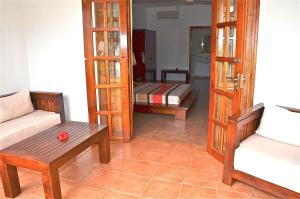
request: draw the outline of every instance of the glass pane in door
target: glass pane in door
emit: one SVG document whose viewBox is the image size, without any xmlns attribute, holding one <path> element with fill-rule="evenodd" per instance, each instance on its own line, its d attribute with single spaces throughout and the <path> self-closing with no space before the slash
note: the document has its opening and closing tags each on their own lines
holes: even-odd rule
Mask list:
<svg viewBox="0 0 300 199">
<path fill-rule="evenodd" d="M 120 41 L 119 32 L 117 31 L 111 31 L 109 32 L 108 33 L 108 55 L 111 56 L 119 56 L 120 54 Z"/>
<path fill-rule="evenodd" d="M 123 132 L 122 127 L 122 116 L 120 115 L 112 115 L 112 135 L 114 136 L 121 137 L 123 135 L 122 130 Z"/>
<path fill-rule="evenodd" d="M 110 83 L 117 83 L 121 82 L 121 77 L 120 62 L 118 61 L 109 61 L 109 69 L 110 75 L 109 73 L 110 77 Z"/>
<path fill-rule="evenodd" d="M 236 13 L 235 15 L 236 11 L 235 13 L 236 9 L 236 5 L 235 2 L 236 4 L 235 0 L 228 0 L 230 1 L 229 4 L 229 21 L 233 21 L 236 20 Z"/>
<path fill-rule="evenodd" d="M 104 39 L 104 32 L 94 32 L 93 35 L 93 42 L 94 46 L 93 44 L 94 50 L 94 56 L 105 56 L 106 47 Z"/>
<path fill-rule="evenodd" d="M 121 112 L 122 109 L 121 104 L 122 104 L 121 101 L 122 97 L 121 88 L 112 88 L 111 91 L 111 111 L 117 111 Z"/>
<path fill-rule="evenodd" d="M 102 89 L 103 88 L 99 89 L 96 89 L 96 93 L 97 105 L 97 111 L 107 111 L 108 109 L 107 91 L 107 89 Z"/>
<path fill-rule="evenodd" d="M 236 1 L 234 0 L 218 0 L 218 18 L 217 22 L 219 23 L 231 21 L 235 21 L 236 19 Z M 229 1 L 229 4 L 227 4 L 227 1 Z"/>
<path fill-rule="evenodd" d="M 96 84 L 106 84 L 107 80 L 106 79 L 106 66 L 105 61 L 96 61 L 94 62 L 95 68 L 95 74 Z"/>
<path fill-rule="evenodd" d="M 218 9 L 218 23 L 221 23 L 226 21 L 226 15 L 227 11 L 226 4 L 226 0 L 219 0 Z"/>
<path fill-rule="evenodd" d="M 92 19 L 93 27 L 96 28 L 104 28 L 104 11 L 103 13 L 104 7 L 103 2 L 93 2 L 92 5 Z"/>
<path fill-rule="evenodd" d="M 228 57 L 235 57 L 236 45 L 236 28 L 232 26 L 228 27 L 229 29 L 228 45 Z"/>
<path fill-rule="evenodd" d="M 217 29 L 217 56 L 220 57 L 225 57 L 225 28 L 221 28 Z"/>
<path fill-rule="evenodd" d="M 214 133 L 213 146 L 215 149 L 218 149 L 221 144 L 221 140 L 220 138 L 223 132 L 223 128 L 215 123 L 213 124 L 213 128 L 214 130 L 213 131 Z"/>
<path fill-rule="evenodd" d="M 213 147 L 219 151 L 221 151 L 222 155 L 224 152 L 226 143 L 226 139 L 225 139 L 227 134 L 227 130 L 223 127 L 217 124 L 214 124 L 214 132 Z"/>
<path fill-rule="evenodd" d="M 109 124 L 108 123 L 108 119 L 107 115 L 98 115 L 98 119 L 97 117 L 98 121 L 98 124 L 105 125 Z"/>
<path fill-rule="evenodd" d="M 218 121 L 225 123 L 228 121 L 228 115 L 229 117 L 232 113 L 232 98 L 228 97 L 227 96 L 215 93 L 214 96 L 215 109 L 214 118 L 217 122 Z M 226 106 L 223 105 L 225 104 Z"/>
<path fill-rule="evenodd" d="M 108 2 L 107 5 L 107 16 L 108 28 L 115 28 L 119 27 L 119 3 L 117 2 Z"/>
<path fill-rule="evenodd" d="M 215 88 L 217 89 L 229 92 L 233 92 L 234 90 L 234 83 L 235 69 L 235 65 L 231 63 L 227 62 L 217 62 L 216 65 L 216 71 L 218 71 L 218 73 L 215 73 L 215 83 L 216 81 Z"/>
</svg>

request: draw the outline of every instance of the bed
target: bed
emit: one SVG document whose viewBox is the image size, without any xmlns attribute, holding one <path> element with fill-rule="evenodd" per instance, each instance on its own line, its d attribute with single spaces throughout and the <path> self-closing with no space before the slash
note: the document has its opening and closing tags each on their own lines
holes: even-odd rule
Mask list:
<svg viewBox="0 0 300 199">
<path fill-rule="evenodd" d="M 170 115 L 175 115 L 175 119 L 182 120 L 186 120 L 187 113 L 193 103 L 195 98 L 192 92 L 191 88 L 191 84 L 164 83 L 140 82 L 134 82 L 134 111 L 137 112 L 150 113 L 154 113 Z"/>
</svg>

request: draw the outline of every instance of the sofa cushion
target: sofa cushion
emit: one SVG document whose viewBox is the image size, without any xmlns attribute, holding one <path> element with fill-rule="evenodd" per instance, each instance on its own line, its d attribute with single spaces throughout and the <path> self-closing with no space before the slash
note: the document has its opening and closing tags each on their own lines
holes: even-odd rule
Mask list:
<svg viewBox="0 0 300 199">
<path fill-rule="evenodd" d="M 0 149 L 6 148 L 7 147 L 22 140 L 42 131 L 47 129 L 55 125 L 60 123 L 60 115 L 52 112 L 48 112 L 38 110 L 31 113 L 6 122 L 0 124 Z"/>
<path fill-rule="evenodd" d="M 234 169 L 244 172 L 267 181 L 271 182 L 275 184 L 289 189 L 300 193 L 300 147 L 280 142 L 261 136 L 257 134 L 254 134 L 242 142 L 235 152 L 234 165 Z"/>
<path fill-rule="evenodd" d="M 265 108 L 259 127 L 256 132 L 257 133 L 265 137 L 266 137 L 279 141 L 300 146 L 300 113 L 295 113 L 280 107 L 273 105 L 275 106 L 265 106 Z"/>
<path fill-rule="evenodd" d="M 0 98 L 0 123 L 19 117 L 32 112 L 34 111 L 34 108 L 31 101 L 29 90 L 23 90 L 15 94 L 5 97 Z"/>
</svg>

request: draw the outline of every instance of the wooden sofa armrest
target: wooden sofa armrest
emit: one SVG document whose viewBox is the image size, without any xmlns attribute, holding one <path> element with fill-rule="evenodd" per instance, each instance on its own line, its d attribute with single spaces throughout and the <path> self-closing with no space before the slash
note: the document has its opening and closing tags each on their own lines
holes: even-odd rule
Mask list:
<svg viewBox="0 0 300 199">
<path fill-rule="evenodd" d="M 50 92 L 41 92 L 31 91 L 30 94 L 33 105 L 36 110 L 41 110 L 54 112 L 60 114 L 61 122 L 65 122 L 65 113 L 64 108 L 63 95 L 62 93 Z"/>
<path fill-rule="evenodd" d="M 300 113 L 300 109 L 288 107 L 282 106 L 278 106 L 284 108 L 292 112 L 299 113 Z"/>
<path fill-rule="evenodd" d="M 251 132 L 249 133 L 253 134 L 257 128 L 258 126 L 264 110 L 264 104 L 260 103 L 244 111 L 239 115 L 241 116 L 234 115 L 230 117 L 229 118 L 227 132 L 226 146 L 224 156 L 223 182 L 226 184 L 232 184 L 232 174 L 234 162 L 234 157 L 235 149 L 239 146 L 241 139 L 241 134 L 244 126 L 256 120 L 258 122 L 254 124 L 254 128 L 251 128 Z"/>
<path fill-rule="evenodd" d="M 247 124 L 248 123 L 252 122 L 254 120 L 261 118 L 264 108 L 264 104 L 262 103 L 260 103 L 256 105 L 243 111 L 239 116 L 235 115 L 229 117 L 229 122 L 232 123 L 236 122 L 239 128 Z"/>
</svg>

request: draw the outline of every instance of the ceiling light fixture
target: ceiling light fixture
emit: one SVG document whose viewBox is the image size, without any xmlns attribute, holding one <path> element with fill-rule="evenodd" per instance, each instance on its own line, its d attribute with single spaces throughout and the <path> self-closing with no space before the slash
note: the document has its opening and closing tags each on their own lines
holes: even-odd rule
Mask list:
<svg viewBox="0 0 300 199">
<path fill-rule="evenodd" d="M 189 3 L 193 3 L 195 1 L 193 0 L 185 0 L 185 2 Z"/>
</svg>

